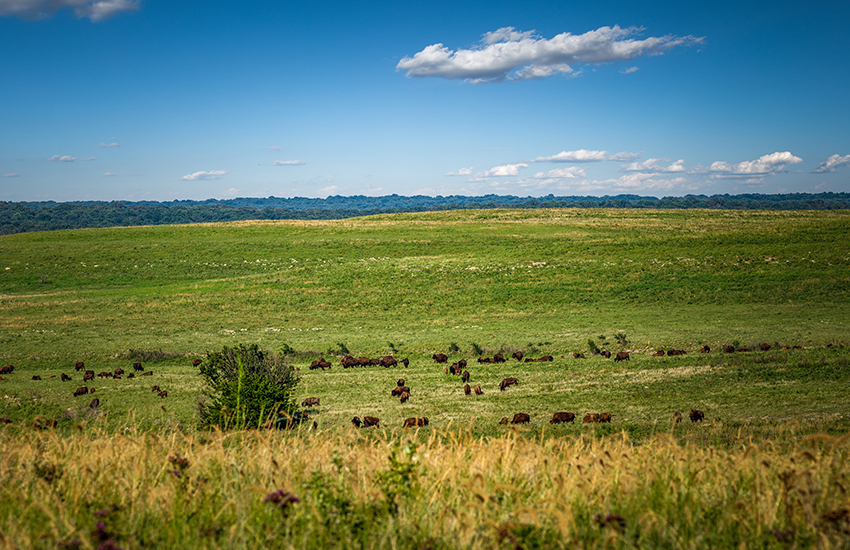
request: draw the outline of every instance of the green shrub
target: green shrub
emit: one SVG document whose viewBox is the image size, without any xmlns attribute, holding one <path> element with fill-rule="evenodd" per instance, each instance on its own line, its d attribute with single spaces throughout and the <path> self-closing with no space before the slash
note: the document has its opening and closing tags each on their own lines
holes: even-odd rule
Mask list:
<svg viewBox="0 0 850 550">
<path fill-rule="evenodd" d="M 207 392 L 208 401 L 200 405 L 201 425 L 205 427 L 217 425 L 223 428 L 234 428 L 261 427 L 269 420 L 273 420 L 282 415 L 287 416 L 293 413 L 297 405 L 293 397 L 299 379 L 293 367 L 284 364 L 283 357 L 260 349 L 257 344 L 246 345 L 241 344 L 233 348 L 225 347 L 220 351 L 208 353 L 208 359 L 202 366 L 202 373 L 208 385 Z"/>
</svg>

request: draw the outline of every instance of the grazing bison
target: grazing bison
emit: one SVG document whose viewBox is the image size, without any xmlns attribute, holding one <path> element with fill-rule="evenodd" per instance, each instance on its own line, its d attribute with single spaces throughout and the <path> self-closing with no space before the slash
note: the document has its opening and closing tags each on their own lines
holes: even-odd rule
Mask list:
<svg viewBox="0 0 850 550">
<path fill-rule="evenodd" d="M 331 363 L 327 361 L 323 358 L 318 359 L 313 361 L 309 368 L 312 370 L 321 369 L 323 370 L 331 368 Z"/>
<path fill-rule="evenodd" d="M 76 362 L 75 365 L 75 371 L 85 370 L 84 369 L 84 363 L 82 362 Z"/>
<path fill-rule="evenodd" d="M 158 385 L 154 385 L 152 388 L 152 393 L 156 393 L 160 391 L 161 391 L 161 389 Z"/>
<path fill-rule="evenodd" d="M 521 351 L 517 351 L 512 354 L 512 358 L 516 359 L 516 360 L 521 362 L 523 358 L 523 354 Z"/>
<path fill-rule="evenodd" d="M 682 350 L 670 349 L 672 350 L 668 350 L 667 355 L 670 356 L 681 356 L 686 354 L 686 350 Z"/>
<path fill-rule="evenodd" d="M 611 356 L 611 352 L 607 350 L 602 350 L 598 353 L 604 357 L 610 359 Z"/>
<path fill-rule="evenodd" d="M 197 359 L 193 359 L 192 364 L 195 367 L 197 367 L 201 365 L 203 361 L 201 359 L 195 358 Z"/>
<path fill-rule="evenodd" d="M 391 391 L 391 396 L 396 397 L 400 397 L 403 393 L 407 393 L 410 394 L 410 388 L 406 386 L 398 386 Z"/>
<path fill-rule="evenodd" d="M 167 397 L 168 393 L 166 390 L 164 390 L 158 393 L 159 398 L 160 397 L 163 398 Z"/>
<path fill-rule="evenodd" d="M 464 394 L 466 395 L 470 395 L 472 391 L 472 390 L 469 384 L 465 384 L 464 389 Z"/>
<path fill-rule="evenodd" d="M 103 371 L 97 375 L 99 376 L 97 377 L 104 378 L 110 378 L 112 377 L 112 373 L 111 373 Z"/>
<path fill-rule="evenodd" d="M 404 367 L 409 367 L 409 360 L 408 358 L 404 358 L 401 362 L 402 363 Z"/>
<path fill-rule="evenodd" d="M 111 377 L 114 379 L 120 379 L 122 378 L 121 375 L 118 375 L 116 374 Z"/>
<path fill-rule="evenodd" d="M 436 363 L 447 363 L 449 357 L 445 354 L 433 354 L 433 358 Z"/>
<path fill-rule="evenodd" d="M 146 371 L 141 374 L 141 376 L 152 376 L 153 374 L 153 372 L 151 371 Z"/>
<path fill-rule="evenodd" d="M 478 359 L 478 363 L 482 364 L 487 363 L 492 363 L 496 362 L 491 358 L 485 357 L 479 357 Z"/>
<path fill-rule="evenodd" d="M 572 423 L 575 418 L 575 414 L 571 412 L 557 412 L 553 414 L 553 418 L 550 420 L 550 424 L 568 423 Z"/>
<path fill-rule="evenodd" d="M 600 413 L 599 416 L 599 422 L 602 423 L 610 423 L 612 418 L 612 415 L 608 413 Z"/>
<path fill-rule="evenodd" d="M 462 367 L 456 363 L 453 363 L 449 368 L 449 370 L 450 374 L 455 375 L 460 375 L 462 371 Z"/>
<path fill-rule="evenodd" d="M 93 380 L 95 375 L 93 374 L 95 373 L 85 373 L 84 376 L 83 380 L 84 382 L 86 381 Z"/>
<path fill-rule="evenodd" d="M 535 359 L 527 358 L 525 360 L 526 363 L 539 362 L 546 362 L 553 361 L 554 358 L 550 355 L 549 355 L 539 358 Z M 582 358 L 584 357 L 582 354 Z"/>
<path fill-rule="evenodd" d="M 763 351 L 768 351 L 771 349 L 771 345 L 766 343 L 762 343 L 761 345 L 760 343 L 760 350 Z"/>
<path fill-rule="evenodd" d="M 416 418 L 409 418 L 405 419 L 403 424 L 403 428 L 414 427 L 418 426 L 417 425 L 418 419 Z"/>
<path fill-rule="evenodd" d="M 340 365 L 344 368 L 352 368 L 360 365 L 359 361 L 350 355 L 345 355 L 340 361 Z"/>
<path fill-rule="evenodd" d="M 90 403 L 89 406 L 91 409 L 95 409 L 99 407 L 100 403 L 98 398 L 94 398 Z"/>
<path fill-rule="evenodd" d="M 427 426 L 429 423 L 429 419 L 426 417 L 422 417 L 417 420 L 417 426 L 422 427 Z"/>
<path fill-rule="evenodd" d="M 679 423 L 682 421 L 683 417 L 681 413 L 677 411 L 678 412 L 674 412 L 673 417 L 674 423 Z"/>
<path fill-rule="evenodd" d="M 127 376 L 128 380 L 130 378 L 135 378 L 135 374 L 132 372 L 130 372 Z"/>
<path fill-rule="evenodd" d="M 403 378 L 399 378 L 397 382 L 397 387 L 402 387 L 405 385 L 405 381 Z"/>
<path fill-rule="evenodd" d="M 468 383 L 470 379 L 470 374 L 468 371 L 464 370 L 461 376 L 462 380 L 464 383 Z"/>
<path fill-rule="evenodd" d="M 133 364 L 133 369 L 136 371 L 144 371 L 144 369 L 141 362 L 137 362 Z"/>
<path fill-rule="evenodd" d="M 476 395 L 482 395 L 483 393 L 482 389 L 481 389 L 480 385 L 476 385 L 473 389 L 473 390 Z"/>
<path fill-rule="evenodd" d="M 665 356 L 665 352 L 662 350 L 657 350 L 651 355 L 654 357 L 663 357 Z"/>
<path fill-rule="evenodd" d="M 574 358 L 580 359 L 584 359 L 586 354 L 582 353 L 575 352 L 572 354 Z"/>
<path fill-rule="evenodd" d="M 354 427 L 359 428 L 361 427 L 362 423 L 361 419 L 357 416 L 354 416 L 351 422 Z"/>
<path fill-rule="evenodd" d="M 616 354 L 614 361 L 617 361 L 630 360 L 629 352 L 621 351 Z"/>
<path fill-rule="evenodd" d="M 513 424 L 524 424 L 530 422 L 530 416 L 526 413 L 516 413 L 513 418 L 511 422 Z"/>
<path fill-rule="evenodd" d="M 363 423 L 364 427 L 379 427 L 379 422 L 380 422 L 379 418 L 370 416 L 364 416 L 363 419 Z"/>
<path fill-rule="evenodd" d="M 594 413 L 587 413 L 583 419 L 583 423 L 598 423 L 599 421 L 599 415 Z"/>
<path fill-rule="evenodd" d="M 509 421 L 508 417 L 503 417 L 500 421 L 499 423 L 500 425 L 505 424 L 505 425 L 509 423 Z"/>
<path fill-rule="evenodd" d="M 729 345 L 729 346 L 724 347 L 723 352 L 726 353 L 734 353 L 735 351 L 735 350 L 734 346 Z"/>
<path fill-rule="evenodd" d="M 387 355 L 388 356 L 381 357 L 379 361 L 380 361 L 380 365 L 386 368 L 395 367 L 398 365 L 398 360 L 391 356 Z"/>
<path fill-rule="evenodd" d="M 518 385 L 518 379 L 514 377 L 504 378 L 500 383 L 500 391 L 504 391 L 507 388 L 512 385 Z"/>
<path fill-rule="evenodd" d="M 32 378 L 32 380 L 36 381 L 40 381 L 41 379 L 42 378 L 38 375 L 33 375 Z"/>
<path fill-rule="evenodd" d="M 506 360 L 502 353 L 498 353 L 494 355 L 493 360 L 494 363 L 502 363 L 506 362 Z"/>
<path fill-rule="evenodd" d="M 399 395 L 400 403 L 402 403 L 402 404 L 408 401 L 409 400 L 410 394 L 407 392 L 402 392 L 400 396 Z"/>
<path fill-rule="evenodd" d="M 12 365 L 7 365 L 7 366 L 0 368 L 0 375 L 5 374 L 10 374 L 14 371 L 14 366 Z"/>
<path fill-rule="evenodd" d="M 114 368 L 113 374 L 118 375 L 122 375 L 126 372 L 121 368 L 116 368 L 115 370 Z"/>
<path fill-rule="evenodd" d="M 691 409 L 689 413 L 689 416 L 692 422 L 703 421 L 704 417 L 704 413 L 702 411 L 698 410 Z"/>
<path fill-rule="evenodd" d="M 85 395 L 90 392 L 89 391 L 87 387 L 83 386 L 76 389 L 73 394 L 74 396 L 75 397 L 83 395 Z"/>
<path fill-rule="evenodd" d="M 63 373 L 61 373 L 61 381 L 69 381 L 73 379 L 69 376 Z"/>
<path fill-rule="evenodd" d="M 302 406 L 306 407 L 311 406 L 319 406 L 320 404 L 320 398 L 314 397 L 308 397 L 302 402 Z"/>
<path fill-rule="evenodd" d="M 464 359 L 462 359 L 457 362 L 457 365 L 463 368 L 466 368 L 467 366 L 467 361 Z"/>
<path fill-rule="evenodd" d="M 89 389 L 89 393 L 93 394 L 94 392 L 95 394 L 96 389 L 93 387 Z"/>
<path fill-rule="evenodd" d="M 711 349 L 708 345 L 704 345 L 701 349 L 701 353 L 710 353 Z"/>
</svg>

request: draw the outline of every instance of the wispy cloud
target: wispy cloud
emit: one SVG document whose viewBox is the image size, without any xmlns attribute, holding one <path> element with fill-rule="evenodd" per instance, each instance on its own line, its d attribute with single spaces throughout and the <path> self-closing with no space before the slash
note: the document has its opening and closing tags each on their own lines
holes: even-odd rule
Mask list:
<svg viewBox="0 0 850 550">
<path fill-rule="evenodd" d="M 845 166 L 850 166 L 850 155 L 842 156 L 834 154 L 812 171 L 812 173 L 820 173 L 835 172 L 838 167 Z"/>
<path fill-rule="evenodd" d="M 661 158 L 657 159 L 651 158 L 641 162 L 636 162 L 620 165 L 620 171 L 627 172 L 645 172 L 658 173 L 681 172 L 685 172 L 684 163 L 683 159 L 678 160 L 667 166 L 663 166 L 671 160 L 668 158 Z"/>
<path fill-rule="evenodd" d="M 118 176 L 117 175 L 119 174 L 112 172 L 106 172 L 108 173 L 104 173 L 103 176 L 108 177 Z"/>
<path fill-rule="evenodd" d="M 104 148 L 121 147 L 120 143 L 115 143 L 115 142 L 107 144 L 103 142 L 99 144 L 99 147 Z"/>
<path fill-rule="evenodd" d="M 561 179 L 565 178 L 570 179 L 581 178 L 586 177 L 586 173 L 585 169 L 577 167 L 567 167 L 569 168 L 555 169 L 545 172 L 539 172 L 534 175 L 534 178 L 539 179 Z"/>
<path fill-rule="evenodd" d="M 789 152 L 785 151 L 762 156 L 755 160 L 730 163 L 723 161 L 715 161 L 706 169 L 699 167 L 694 168 L 691 173 L 705 173 L 717 178 L 760 178 L 782 172 L 787 164 L 798 164 L 804 161 L 800 158 L 795 156 Z"/>
<path fill-rule="evenodd" d="M 474 167 L 470 167 L 468 168 L 462 168 L 460 169 L 456 172 L 450 172 L 445 174 L 445 176 L 468 176 L 472 174 L 473 168 Z"/>
<path fill-rule="evenodd" d="M 299 160 L 288 160 L 284 161 L 278 160 L 273 162 L 273 166 L 282 166 L 301 165 L 305 165 L 306 163 L 305 161 Z"/>
<path fill-rule="evenodd" d="M 202 180 L 214 180 L 221 179 L 221 177 L 229 172 L 229 170 L 214 170 L 210 171 L 201 171 L 190 174 L 185 175 L 180 179 L 189 181 Z"/>
<path fill-rule="evenodd" d="M 76 18 L 87 18 L 94 22 L 98 22 L 109 18 L 123 11 L 132 11 L 140 9 L 140 0 L 0 0 L 0 16 L 16 16 L 23 19 L 32 20 L 47 19 L 59 10 L 68 9 L 73 9 Z"/>
<path fill-rule="evenodd" d="M 404 57 L 397 65 L 397 70 L 405 72 L 407 77 L 437 77 L 449 79 L 462 79 L 475 83 L 538 79 L 558 74 L 567 75 L 575 72 L 574 66 L 585 64 L 596 65 L 632 60 L 640 56 L 659 55 L 673 47 L 700 44 L 704 39 L 691 36 L 673 36 L 651 37 L 641 40 L 632 38 L 643 30 L 636 27 L 622 28 L 615 25 L 576 35 L 566 32 L 549 39 L 542 38 L 533 31 L 517 31 L 512 27 L 505 27 L 484 35 L 480 43 L 473 48 L 452 50 L 439 43 L 428 46 L 411 57 Z"/>
<path fill-rule="evenodd" d="M 48 159 L 48 160 L 56 162 L 73 162 L 78 159 L 76 157 L 72 157 L 68 155 L 55 155 Z"/>
<path fill-rule="evenodd" d="M 572 151 L 563 151 L 555 155 L 535 158 L 530 162 L 579 163 L 609 161 L 618 161 L 623 162 L 633 160 L 640 157 L 642 153 L 633 153 L 623 152 L 614 154 L 610 154 L 606 151 L 602 150 L 591 150 L 581 149 Z"/>
<path fill-rule="evenodd" d="M 482 177 L 492 177 L 515 176 L 519 174 L 520 169 L 528 167 L 528 164 L 522 163 L 515 164 L 508 164 L 494 167 L 479 175 Z"/>
<path fill-rule="evenodd" d="M 19 174 L 15 173 L 8 173 L 1 176 L 4 177 L 10 178 L 13 177 L 19 177 Z"/>
<path fill-rule="evenodd" d="M 634 67 L 625 68 L 620 70 L 621 75 L 622 74 L 631 74 L 636 72 L 640 69 L 638 67 L 632 66 Z"/>
</svg>

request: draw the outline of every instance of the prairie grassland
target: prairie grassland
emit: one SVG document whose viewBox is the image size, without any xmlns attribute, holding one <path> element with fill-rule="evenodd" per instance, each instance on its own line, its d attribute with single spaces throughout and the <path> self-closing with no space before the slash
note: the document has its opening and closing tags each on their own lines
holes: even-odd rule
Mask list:
<svg viewBox="0 0 850 550">
<path fill-rule="evenodd" d="M 159 435 L 131 430 L 120 434 L 97 432 L 60 436 L 55 433 L 0 431 L 0 546 L 7 548 L 492 548 L 847 548 L 850 543 L 850 513 L 848 509 L 848 437 L 811 436 L 791 450 L 776 450 L 770 442 L 754 441 L 726 451 L 699 445 L 681 445 L 661 434 L 646 445 L 635 445 L 625 436 L 528 437 L 514 430 L 496 438 L 478 438 L 464 428 L 404 435 L 339 428 L 322 432 L 288 433 L 261 431 Z"/>
</svg>

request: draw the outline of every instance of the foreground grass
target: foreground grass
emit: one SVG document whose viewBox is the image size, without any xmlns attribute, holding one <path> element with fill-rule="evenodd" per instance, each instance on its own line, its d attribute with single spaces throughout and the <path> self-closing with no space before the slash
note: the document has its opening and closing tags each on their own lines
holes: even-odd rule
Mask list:
<svg viewBox="0 0 850 550">
<path fill-rule="evenodd" d="M 580 435 L 569 437 L 526 437 L 521 431 L 482 439 L 463 429 L 412 433 L 399 437 L 378 430 L 368 433 L 346 428 L 307 433 L 256 432 L 153 435 L 149 433 L 93 433 L 64 436 L 9 427 L 0 431 L 0 545 L 6 548 L 93 548 L 109 542 L 122 548 L 531 548 L 613 547 L 622 548 L 850 548 L 849 438 L 810 437 L 791 450 L 778 450 L 769 442 L 740 441 L 729 451 L 679 443 L 661 434 L 646 445 L 635 445 L 624 435 L 602 439 Z M 278 491 L 298 498 L 281 505 L 267 501 Z"/>
</svg>

